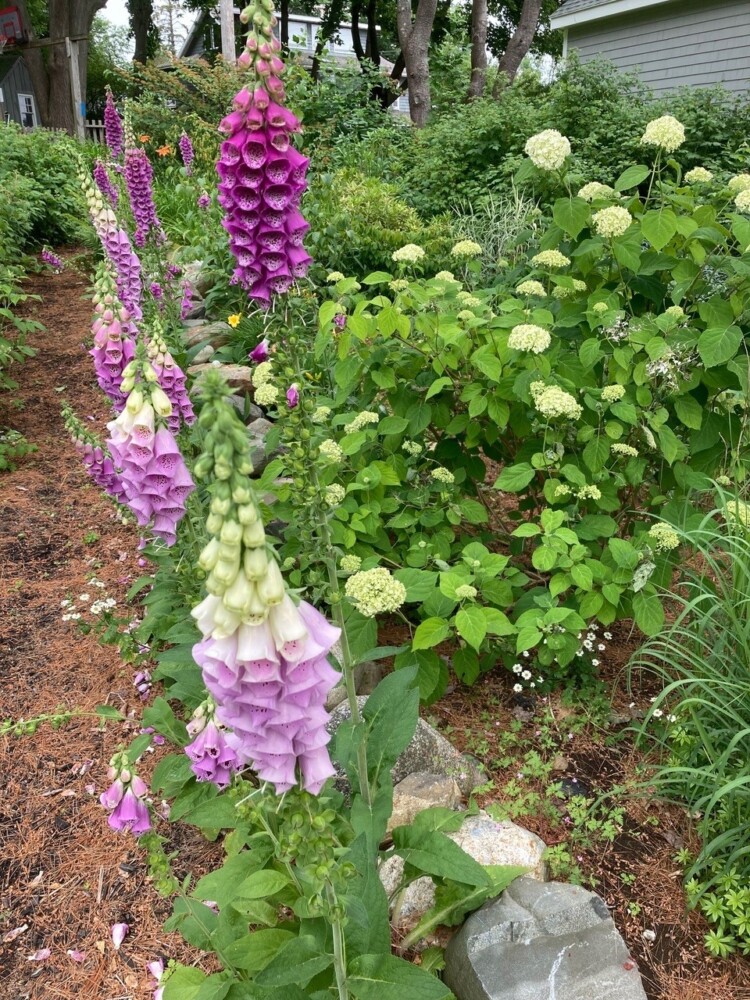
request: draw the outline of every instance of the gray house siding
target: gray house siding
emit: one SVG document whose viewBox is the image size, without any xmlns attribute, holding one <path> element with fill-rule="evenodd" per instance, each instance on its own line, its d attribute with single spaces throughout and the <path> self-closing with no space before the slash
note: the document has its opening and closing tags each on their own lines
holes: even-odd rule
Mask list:
<svg viewBox="0 0 750 1000">
<path fill-rule="evenodd" d="M 40 124 L 38 108 L 34 95 L 33 85 L 24 61 L 20 56 L 6 56 L 0 59 L 0 88 L 3 94 L 3 100 L 0 104 L 0 113 L 4 122 L 9 115 L 10 120 L 22 124 L 30 124 L 22 121 L 21 108 L 19 101 L 19 95 L 31 95 L 34 102 L 34 124 Z"/>
<path fill-rule="evenodd" d="M 567 51 L 576 50 L 583 62 L 603 55 L 623 71 L 637 70 L 641 80 L 658 93 L 668 91 L 684 85 L 703 86 L 722 84 L 730 91 L 744 92 L 750 89 L 750 1 L 741 0 L 682 0 L 677 2 L 570 27 L 567 32 Z"/>
</svg>

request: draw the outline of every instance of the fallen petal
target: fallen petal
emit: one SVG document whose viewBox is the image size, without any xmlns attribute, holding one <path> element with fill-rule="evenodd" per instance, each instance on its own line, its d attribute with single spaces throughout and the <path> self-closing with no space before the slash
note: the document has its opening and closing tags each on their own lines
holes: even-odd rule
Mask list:
<svg viewBox="0 0 750 1000">
<path fill-rule="evenodd" d="M 68 956 L 75 962 L 83 962 L 86 957 L 86 952 L 75 949 L 69 949 L 67 952 Z"/>
<path fill-rule="evenodd" d="M 27 961 L 43 961 L 47 959 L 51 956 L 51 948 L 44 948 L 38 950 L 32 954 L 27 957 Z"/>
<path fill-rule="evenodd" d="M 117 923 L 111 926 L 111 934 L 113 943 L 115 950 L 119 950 L 121 945 L 129 931 L 129 925 L 125 923 Z"/>
<path fill-rule="evenodd" d="M 2 938 L 3 943 L 9 943 L 13 941 L 22 933 L 28 929 L 28 924 L 24 924 L 5 933 Z"/>
</svg>

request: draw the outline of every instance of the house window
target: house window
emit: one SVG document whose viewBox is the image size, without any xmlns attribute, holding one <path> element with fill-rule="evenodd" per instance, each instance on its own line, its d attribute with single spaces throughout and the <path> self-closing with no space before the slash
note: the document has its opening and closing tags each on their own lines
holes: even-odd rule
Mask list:
<svg viewBox="0 0 750 1000">
<path fill-rule="evenodd" d="M 35 127 L 38 123 L 36 109 L 33 95 L 20 93 L 19 92 L 18 97 L 21 122 L 23 127 L 28 128 Z"/>
</svg>

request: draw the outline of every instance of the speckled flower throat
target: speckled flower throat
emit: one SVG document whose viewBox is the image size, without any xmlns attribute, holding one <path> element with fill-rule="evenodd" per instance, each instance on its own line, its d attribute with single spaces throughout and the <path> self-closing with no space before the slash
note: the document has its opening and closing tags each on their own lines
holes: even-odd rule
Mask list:
<svg viewBox="0 0 750 1000">
<path fill-rule="evenodd" d="M 307 187 L 306 176 L 309 161 L 291 144 L 291 134 L 300 130 L 299 120 L 283 106 L 285 91 L 280 77 L 286 67 L 278 54 L 281 48 L 272 31 L 277 23 L 270 0 L 256 0 L 241 11 L 241 20 L 251 26 L 239 64 L 249 70 L 252 79 L 235 97 L 232 111 L 218 126 L 228 137 L 223 143 L 217 169 L 220 177 L 219 200 L 225 211 L 223 224 L 229 235 L 229 244 L 237 263 L 233 277 L 259 306 L 269 307 L 273 295 L 288 291 L 294 280 L 305 276 L 311 261 L 302 244 L 309 225 L 298 210 L 300 199 Z"/>
</svg>

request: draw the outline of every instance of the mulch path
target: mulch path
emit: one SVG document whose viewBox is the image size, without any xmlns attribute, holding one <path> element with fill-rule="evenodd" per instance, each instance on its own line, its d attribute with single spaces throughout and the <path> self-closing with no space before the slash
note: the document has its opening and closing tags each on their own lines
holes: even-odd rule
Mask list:
<svg viewBox="0 0 750 1000">
<path fill-rule="evenodd" d="M 57 731 L 44 722 L 33 735 L 0 737 L 0 999 L 139 1000 L 152 996 L 146 963 L 160 956 L 195 962 L 200 956 L 160 929 L 172 906 L 150 886 L 143 855 L 133 838 L 110 831 L 96 797 L 105 786 L 108 757 L 137 730 L 141 706 L 132 684 L 133 669 L 121 661 L 115 648 L 99 644 L 95 631 L 83 635 L 76 621 L 63 621 L 63 601 L 72 600 L 84 623 L 95 621 L 86 604 L 105 596 L 115 598 L 122 618 L 133 614 L 124 601 L 129 584 L 140 575 L 137 526 L 120 524 L 111 505 L 89 482 L 59 417 L 62 398 L 69 400 L 77 414 L 101 432 L 109 416 L 83 343 L 89 340 L 91 312 L 84 275 L 70 265 L 61 275 L 31 277 L 26 290 L 45 297 L 27 310 L 47 328 L 28 340 L 40 352 L 15 373 L 21 389 L 0 396 L 0 425 L 17 429 L 39 448 L 13 471 L 0 474 L 0 661 L 4 683 L 0 718 L 27 719 L 65 707 L 80 713 Z M 744 959 L 715 962 L 701 948 L 706 925 L 697 913 L 686 914 L 680 874 L 673 860 L 676 846 L 692 836 L 685 815 L 646 798 L 629 801 L 623 831 L 611 845 L 581 854 L 581 870 L 596 881 L 643 974 L 650 1000 L 747 1000 L 750 996 L 750 967 Z M 473 689 L 455 688 L 427 712 L 458 746 L 475 752 L 478 744 L 494 786 L 481 803 L 500 802 L 517 766 L 495 766 L 501 734 L 520 716 L 507 672 L 483 678 Z M 628 742 L 608 746 L 605 733 L 586 727 L 564 749 L 570 763 L 567 772 L 598 794 L 634 776 L 641 758 Z M 218 846 L 204 843 L 190 828 L 180 827 L 177 875 L 204 869 L 220 856 Z M 607 666 L 612 682 L 636 640 L 621 626 L 609 651 Z M 565 829 L 533 815 L 520 820 L 551 843 L 561 840 Z M 542 704 L 522 723 L 521 751 L 534 750 Z M 102 725 L 93 712 L 103 702 L 117 707 L 131 720 Z M 123 920 L 131 929 L 119 952 L 112 947 L 110 926 Z M 564 735 L 567 709 L 554 699 L 549 705 Z M 34 962 L 27 957 L 46 947 L 52 951 L 48 959 Z M 629 699 L 620 686 L 614 702 L 621 708 Z M 83 962 L 74 962 L 67 950 L 86 952 Z M 641 937 L 646 928 L 657 934 L 652 944 Z M 627 906 L 635 901 L 641 908 L 636 918 Z"/>
</svg>

